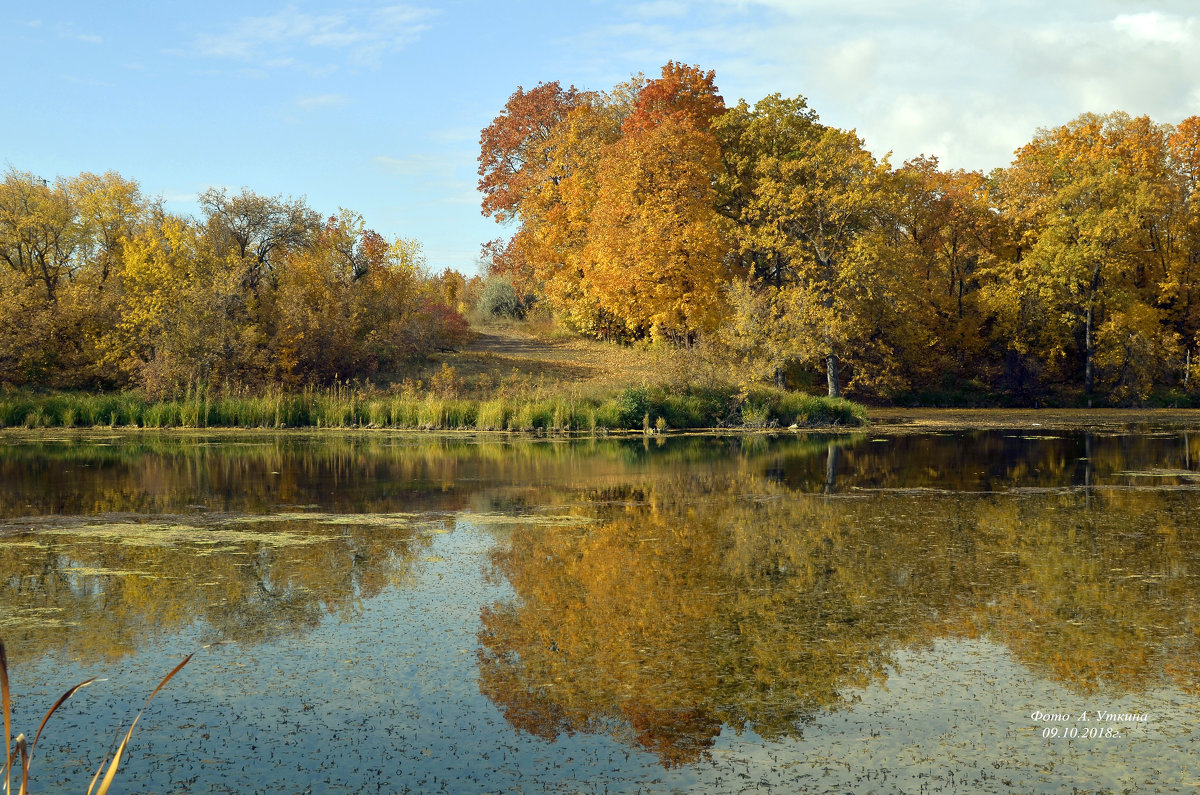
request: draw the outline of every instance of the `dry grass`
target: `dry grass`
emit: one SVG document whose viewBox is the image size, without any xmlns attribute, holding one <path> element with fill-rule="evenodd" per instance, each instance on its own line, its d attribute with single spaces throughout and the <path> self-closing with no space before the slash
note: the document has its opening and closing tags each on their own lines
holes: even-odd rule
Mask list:
<svg viewBox="0 0 1200 795">
<path fill-rule="evenodd" d="M 18 795 L 24 795 L 28 790 L 32 759 L 39 739 L 52 715 L 79 690 L 95 681 L 93 677 L 70 688 L 52 705 L 43 718 L 32 742 L 28 742 L 23 733 L 12 738 L 11 697 L 8 676 L 6 650 L 0 640 L 0 709 L 3 713 L 5 748 L 5 762 L 0 774 L 4 794 L 12 793 L 13 774 L 19 761 L 20 771 L 17 777 Z M 105 795 L 113 783 L 123 755 L 143 712 L 157 694 L 193 657 L 194 653 L 188 655 L 165 676 L 143 704 L 127 731 L 116 746 L 106 754 L 88 786 L 87 795 Z"/>
<path fill-rule="evenodd" d="M 584 394 L 611 393 L 632 385 L 655 385 L 663 382 L 679 352 L 667 349 L 656 349 L 646 345 L 625 346 L 574 336 L 568 337 L 554 331 L 518 323 L 504 324 L 497 323 L 476 327 L 477 338 L 460 351 L 444 353 L 421 369 L 416 376 L 427 384 L 444 364 L 454 368 L 461 382 L 469 386 L 490 381 L 494 388 L 505 382 L 523 381 L 528 385 L 548 391 Z"/>
</svg>

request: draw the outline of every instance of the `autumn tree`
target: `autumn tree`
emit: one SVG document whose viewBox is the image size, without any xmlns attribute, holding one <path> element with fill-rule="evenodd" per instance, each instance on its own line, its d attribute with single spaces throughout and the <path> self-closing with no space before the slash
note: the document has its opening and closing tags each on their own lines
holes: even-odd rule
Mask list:
<svg viewBox="0 0 1200 795">
<path fill-rule="evenodd" d="M 897 244 L 888 250 L 889 266 L 897 279 L 911 286 L 911 299 L 905 307 L 904 316 L 895 326 L 905 336 L 896 349 L 913 387 L 938 388 L 949 380 L 985 379 L 990 370 L 986 317 L 979 300 L 983 269 L 1008 246 L 1007 225 L 993 210 L 991 183 L 981 172 L 959 170 L 941 171 L 937 158 L 921 156 L 906 162 L 895 174 L 896 197 L 893 207 Z"/>
<path fill-rule="evenodd" d="M 264 277 L 270 277 L 279 256 L 288 248 L 305 245 L 321 227 L 319 214 L 307 207 L 303 199 L 286 199 L 265 196 L 243 189 L 239 194 L 231 196 L 223 189 L 210 188 L 198 196 L 211 246 L 216 254 L 239 266 L 243 283 L 252 291 L 257 291 Z"/>
<path fill-rule="evenodd" d="M 479 164 L 479 189 L 483 195 L 482 209 L 485 216 L 504 222 L 518 218 L 524 199 L 545 181 L 554 181 L 558 178 L 547 159 L 546 144 L 554 128 L 579 101 L 580 93 L 573 87 L 565 89 L 556 81 L 551 83 L 541 83 L 527 92 L 520 86 L 507 101 L 503 110 L 481 133 Z"/>
<path fill-rule="evenodd" d="M 1193 352 L 1200 343 L 1200 116 L 1191 116 L 1178 124 L 1167 138 L 1175 191 L 1174 234 L 1163 240 L 1156 241 L 1158 250 L 1171 253 L 1167 259 L 1166 276 L 1161 285 L 1160 304 L 1173 331 L 1180 336 L 1186 350 L 1185 359 L 1188 366 L 1197 361 Z M 1190 365 L 1184 372 L 1185 380 L 1189 379 Z"/>
<path fill-rule="evenodd" d="M 509 277 L 520 291 L 541 293 L 571 326 L 586 333 L 603 334 L 613 326 L 585 278 L 581 258 L 597 190 L 597 174 L 604 148 L 619 138 L 620 128 L 642 83 L 636 78 L 607 92 L 560 91 L 551 84 L 527 93 L 518 90 L 497 120 L 483 131 L 480 164 L 484 214 L 518 225 L 510 239 L 493 241 L 484 247 L 491 274 Z"/>
<path fill-rule="evenodd" d="M 727 221 L 717 214 L 715 181 L 721 169 L 719 144 L 710 127 L 725 106 L 714 84 L 715 74 L 672 62 L 663 67 L 661 77 L 650 81 L 639 92 L 630 114 L 623 122 L 621 137 L 604 150 L 596 180 L 597 190 L 583 254 L 584 279 L 596 290 L 599 304 L 622 322 L 628 335 L 645 336 L 656 329 L 675 339 L 688 339 L 697 331 L 713 329 L 720 316 L 720 289 L 731 273 L 730 232 Z"/>
<path fill-rule="evenodd" d="M 522 213 L 528 199 L 542 195 L 561 181 L 563 174 L 552 162 L 554 149 L 550 142 L 553 130 L 579 102 L 579 92 L 573 87 L 564 90 L 557 81 L 550 83 L 541 83 L 527 92 L 520 86 L 508 100 L 500 114 L 481 132 L 478 173 L 483 215 L 503 224 L 517 222 L 519 227 L 512 240 L 494 240 L 484 248 L 494 270 L 531 285 L 536 279 L 524 250 L 526 240 L 537 236 L 539 223 L 537 210 Z"/>
<path fill-rule="evenodd" d="M 685 339 L 696 332 L 714 328 L 720 316 L 720 288 L 729 275 L 729 230 L 714 208 L 715 192 L 711 181 L 719 166 L 719 153 L 711 134 L 695 128 L 686 118 L 668 117 L 652 128 L 626 135 L 609 151 L 601 166 L 596 206 L 588 228 L 588 242 L 583 254 L 585 278 L 595 292 L 600 305 L 623 323 L 626 335 L 642 337 L 657 329 L 676 339 Z"/>
<path fill-rule="evenodd" d="M 776 359 L 824 363 L 829 396 L 841 394 L 840 362 L 854 337 L 871 331 L 857 325 L 858 302 L 864 290 L 878 283 L 877 235 L 888 198 L 890 169 L 886 160 L 879 162 L 864 147 L 855 133 L 819 125 L 803 98 L 786 100 L 774 94 L 751 108 L 742 103 L 717 123 L 726 150 L 725 209 L 738 220 L 739 250 L 751 266 L 751 282 L 769 290 L 765 300 L 744 291 L 740 297 L 788 328 L 770 344 L 788 346 Z M 728 339 L 735 349 L 756 345 L 752 338 Z"/>
<path fill-rule="evenodd" d="M 331 216 L 308 245 L 287 250 L 279 263 L 275 289 L 267 295 L 264 327 L 269 336 L 273 377 L 286 384 L 329 383 L 337 379 L 392 371 L 408 359 L 435 349 L 457 345 L 465 338 L 465 323 L 454 307 L 448 306 L 442 284 L 427 276 L 421 246 L 417 240 L 401 239 L 390 242 L 366 226 L 359 214 L 344 209 L 338 216 Z"/>
<path fill-rule="evenodd" d="M 172 395 L 191 385 L 218 384 L 224 380 L 240 383 L 257 380 L 255 374 L 262 372 L 261 337 L 256 328 L 244 322 L 241 273 L 232 268 L 209 247 L 205 233 L 188 219 L 165 215 L 125 243 L 123 260 L 117 275 L 121 284 L 121 305 L 119 319 L 106 337 L 104 361 L 155 395 Z"/>
<path fill-rule="evenodd" d="M 98 341 L 115 321 L 117 294 L 107 282 L 122 259 L 124 241 L 139 230 L 151 206 L 141 195 L 137 183 L 110 172 L 101 176 L 86 173 L 70 179 L 44 180 L 10 169 L 0 187 L 0 381 L 76 387 L 112 381 L 99 363 Z"/>
<path fill-rule="evenodd" d="M 1102 116 L 1087 113 L 1059 128 L 1043 130 L 1017 153 L 1017 158 L 1002 178 L 1003 209 L 1017 228 L 1019 247 L 1014 258 L 997 266 L 988 296 L 1010 345 L 1025 349 L 1040 348 L 1051 366 L 1076 354 L 1085 394 L 1093 394 L 1098 364 L 1103 364 L 1113 384 L 1124 384 L 1143 396 L 1162 374 L 1161 365 L 1177 359 L 1177 340 L 1162 332 L 1161 310 L 1156 306 L 1157 283 L 1167 275 L 1145 255 L 1154 248 L 1147 236 L 1168 221 L 1166 130 L 1145 117 L 1133 118 L 1120 112 Z"/>
<path fill-rule="evenodd" d="M 97 281 L 102 284 L 118 268 L 123 256 L 123 244 L 139 232 L 151 213 L 159 210 L 158 203 L 149 201 L 143 197 L 138 183 L 111 171 L 100 175 L 85 172 L 64 182 L 75 209 L 80 233 L 76 254 L 82 266 L 94 270 Z"/>
<path fill-rule="evenodd" d="M 71 195 L 62 184 L 51 184 L 28 173 L 21 173 L 9 168 L 0 187 L 0 259 L 28 285 L 37 285 L 44 300 L 53 302 L 61 284 L 68 280 L 78 264 L 75 254 L 81 236 Z"/>
</svg>

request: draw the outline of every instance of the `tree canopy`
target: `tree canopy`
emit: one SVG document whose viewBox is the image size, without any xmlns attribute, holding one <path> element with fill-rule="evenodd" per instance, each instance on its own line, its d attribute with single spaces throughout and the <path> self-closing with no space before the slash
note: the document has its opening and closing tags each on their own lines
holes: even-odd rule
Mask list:
<svg viewBox="0 0 1200 795">
<path fill-rule="evenodd" d="M 584 333 L 623 340 L 660 337 L 685 346 L 707 337 L 741 368 L 742 379 L 813 388 L 884 399 L 985 394 L 1031 402 L 1100 396 L 1127 402 L 1144 401 L 1156 392 L 1191 398 L 1194 351 L 1200 339 L 1196 276 L 1200 258 L 1200 123 L 1195 116 L 1173 126 L 1119 112 L 1083 115 L 1060 127 L 1038 130 L 1009 166 L 991 172 L 943 170 L 936 157 L 918 156 L 896 167 L 871 153 L 856 132 L 825 125 L 803 97 L 770 96 L 725 106 L 712 71 L 669 61 L 655 79 L 636 78 L 604 94 L 563 88 L 557 82 L 517 91 L 481 137 L 480 172 L 484 213 L 514 227 L 512 237 L 489 244 L 490 266 L 544 299 L 567 324 Z"/>
<path fill-rule="evenodd" d="M 0 184 L 0 385 L 70 388 L 140 387 L 163 396 L 204 385 L 243 386 L 320 384 L 392 370 L 408 358 L 457 343 L 466 333 L 466 322 L 448 302 L 440 279 L 427 275 L 418 241 L 387 241 L 348 209 L 325 220 L 302 199 L 263 196 L 246 189 L 235 195 L 213 189 L 199 196 L 200 218 L 177 217 L 143 196 L 137 183 L 112 173 L 46 180 L 10 168 Z"/>
</svg>

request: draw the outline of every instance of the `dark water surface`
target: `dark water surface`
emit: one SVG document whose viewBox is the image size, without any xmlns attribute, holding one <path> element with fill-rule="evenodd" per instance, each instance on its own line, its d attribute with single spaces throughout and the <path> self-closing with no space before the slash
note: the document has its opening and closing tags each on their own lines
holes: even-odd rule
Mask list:
<svg viewBox="0 0 1200 795">
<path fill-rule="evenodd" d="M 0 448 L 0 633 L 9 651 L 17 729 L 31 733 L 57 695 L 83 677 L 102 676 L 52 718 L 34 761 L 34 792 L 83 791 L 112 738 L 180 657 L 214 640 L 233 641 L 200 653 L 157 697 L 140 723 L 118 782 L 124 792 L 922 792 L 1191 791 L 1200 780 L 1200 431 L 1145 427 L 1097 432 L 978 431 L 934 434 L 541 441 L 372 435 L 6 437 Z"/>
</svg>

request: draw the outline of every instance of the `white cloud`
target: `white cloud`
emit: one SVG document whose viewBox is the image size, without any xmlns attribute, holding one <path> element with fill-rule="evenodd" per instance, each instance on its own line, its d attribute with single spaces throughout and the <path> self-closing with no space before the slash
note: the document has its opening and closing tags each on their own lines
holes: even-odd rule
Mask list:
<svg viewBox="0 0 1200 795">
<path fill-rule="evenodd" d="M 650 20 L 638 4 L 563 43 L 576 65 L 620 62 L 653 74 L 669 57 L 715 69 L 722 93 L 730 104 L 740 96 L 752 101 L 767 94 L 804 95 L 825 123 L 858 130 L 874 153 L 895 152 L 894 163 L 921 153 L 938 154 L 944 166 L 988 169 L 1009 164 L 1014 150 L 1029 140 L 1038 127 L 1059 125 L 1085 111 L 1106 112 L 1119 109 L 1171 123 L 1196 113 L 1200 86 L 1200 9 L 1190 2 L 1160 0 L 1152 11 L 1136 0 L 1063 0 L 1049 5 L 1031 0 L 998 3 L 970 0 L 949 4 L 930 0 L 690 0 L 684 17 Z"/>
<path fill-rule="evenodd" d="M 375 67 L 386 53 L 398 50 L 415 40 L 429 26 L 428 21 L 437 14 L 435 10 L 405 5 L 392 5 L 374 9 L 333 10 L 327 13 L 312 14 L 289 8 L 274 15 L 244 18 L 224 33 L 199 35 L 194 42 L 195 51 L 207 57 L 245 61 L 262 61 L 273 64 L 291 64 L 294 59 L 288 54 L 305 48 L 341 52 L 352 64 Z"/>
<path fill-rule="evenodd" d="M 1149 43 L 1182 44 L 1190 38 L 1191 21 L 1181 24 L 1179 19 L 1167 17 L 1157 12 L 1144 12 L 1146 13 L 1118 15 L 1112 22 L 1113 28 L 1137 40 Z"/>
</svg>

